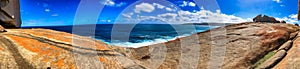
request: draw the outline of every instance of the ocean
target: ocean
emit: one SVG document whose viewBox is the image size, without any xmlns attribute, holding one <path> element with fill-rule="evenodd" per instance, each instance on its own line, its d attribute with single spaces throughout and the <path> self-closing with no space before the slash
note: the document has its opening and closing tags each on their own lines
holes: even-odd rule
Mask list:
<svg viewBox="0 0 300 69">
<path fill-rule="evenodd" d="M 99 24 L 95 25 L 80 25 L 72 26 L 74 25 L 66 26 L 42 26 L 24 27 L 21 28 L 42 28 L 49 29 L 66 32 L 83 36 L 92 37 L 98 40 L 100 40 L 106 43 L 119 46 L 134 47 L 146 46 L 148 45 L 165 42 L 176 39 L 177 38 L 188 36 L 196 33 L 205 31 L 212 28 L 214 28 L 217 26 L 197 25 L 183 25 L 175 24 L 177 25 L 163 24 L 138 24 L 133 27 L 131 31 L 128 31 L 129 27 L 133 25 L 129 24 L 119 24 L 114 26 L 113 24 Z M 80 28 L 79 30 L 76 30 L 76 32 L 81 31 L 85 32 L 82 34 L 83 33 L 78 34 L 73 32 L 73 27 Z M 112 33 L 114 27 L 114 32 L 113 34 L 117 35 L 114 39 L 113 41 L 112 38 Z M 128 34 L 130 36 L 126 38 L 128 39 L 124 39 L 124 34 Z M 96 27 L 93 29 L 89 29 L 94 26 Z"/>
</svg>

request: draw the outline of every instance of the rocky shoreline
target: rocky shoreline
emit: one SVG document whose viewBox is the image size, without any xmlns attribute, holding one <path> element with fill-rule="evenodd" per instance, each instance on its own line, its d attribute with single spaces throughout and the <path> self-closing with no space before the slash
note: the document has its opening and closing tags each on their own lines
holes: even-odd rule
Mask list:
<svg viewBox="0 0 300 69">
<path fill-rule="evenodd" d="M 178 39 L 164 43 L 158 44 L 137 48 L 131 48 L 112 46 L 93 39 L 72 34 L 46 29 L 7 29 L 6 32 L 0 33 L 0 68 L 3 69 L 11 68 L 16 69 L 28 68 L 29 69 L 36 68 L 40 69 L 51 68 L 93 68 L 118 69 L 126 68 L 143 69 L 151 69 L 155 68 L 162 69 L 171 68 L 169 69 L 180 68 L 195 68 L 199 69 L 214 68 L 225 68 L 223 69 L 233 68 L 244 69 L 256 67 L 263 68 L 277 68 L 279 69 L 288 67 L 292 68 L 297 66 L 297 53 L 299 37 L 298 32 L 300 27 L 290 24 L 286 24 L 280 23 L 276 24 L 268 23 L 240 23 L 217 28 Z M 273 51 L 277 53 L 260 65 L 255 64 L 270 52 L 274 52 Z"/>
<path fill-rule="evenodd" d="M 253 19 L 254 22 L 234 24 L 209 30 L 163 43 L 156 44 L 137 48 L 122 47 L 109 45 L 103 42 L 90 38 L 64 32 L 46 29 L 18 29 L 21 25 L 19 0 L 0 0 L 0 69 L 220 69 L 218 68 L 227 69 L 267 69 L 271 68 L 276 69 L 299 69 L 300 63 L 300 55 L 297 54 L 300 52 L 300 34 L 300 30 L 298 26 L 290 24 L 285 24 L 285 21 L 279 21 L 272 17 L 259 15 Z"/>
</svg>

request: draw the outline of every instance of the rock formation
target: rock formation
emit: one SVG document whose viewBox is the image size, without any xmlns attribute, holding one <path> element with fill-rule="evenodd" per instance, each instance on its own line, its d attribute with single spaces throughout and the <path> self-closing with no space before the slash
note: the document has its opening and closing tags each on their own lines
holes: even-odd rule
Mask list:
<svg viewBox="0 0 300 69">
<path fill-rule="evenodd" d="M 19 4 L 19 0 L 0 0 L 0 25 L 1 25 L 6 28 L 16 28 L 20 27 L 21 23 L 19 7 L 20 7 Z"/>
<path fill-rule="evenodd" d="M 299 60 L 300 56 L 299 54 L 300 52 L 299 44 L 300 45 L 299 41 L 300 43 L 300 39 L 299 36 L 300 38 L 300 33 L 298 33 L 298 34 L 294 40 L 293 39 L 292 47 L 289 51 L 288 49 L 287 55 L 273 68 L 276 69 L 299 69 L 300 67 L 299 68 L 300 64 L 300 58 Z"/>
<path fill-rule="evenodd" d="M 171 69 L 178 68 L 191 68 L 204 69 L 209 68 L 240 69 L 250 68 L 267 53 L 279 49 L 281 44 L 288 45 L 286 42 L 294 38 L 296 32 L 299 31 L 299 27 L 289 24 L 253 23 L 241 23 L 213 29 L 211 30 L 195 34 L 187 37 L 183 37 L 169 42 L 136 48 L 132 48 L 113 46 L 104 43 L 93 39 L 76 35 L 45 29 L 7 29 L 8 32 L 0 33 L 0 69 L 12 68 L 13 69 L 31 69 L 36 68 L 40 69 L 53 68 L 71 69 L 78 68 L 80 69 L 85 68 L 90 68 L 121 69 L 125 68 L 142 69 L 157 69 L 155 68 L 163 69 L 167 68 Z M 283 59 L 286 59 L 291 55 L 297 53 L 297 46 L 293 46 L 290 53 L 286 54 L 289 55 Z M 284 49 L 290 46 L 284 46 Z M 286 62 L 282 61 L 283 65 Z M 300 41 L 297 38 L 296 41 Z M 295 59 L 296 62 L 299 59 Z"/>
<path fill-rule="evenodd" d="M 281 22 L 272 17 L 270 17 L 266 15 L 262 16 L 261 14 L 259 15 L 257 15 L 254 19 L 253 17 L 253 22 L 261 22 L 274 23 L 281 23 Z M 282 22 L 283 22 L 283 21 L 282 20 Z M 284 22 L 285 22 L 285 21 L 284 20 Z"/>
<path fill-rule="evenodd" d="M 298 1 L 298 20 L 300 20 L 300 1 Z"/>
<path fill-rule="evenodd" d="M 5 28 L 0 25 L 0 32 L 6 32 Z"/>
<path fill-rule="evenodd" d="M 286 21 L 282 21 L 279 23 L 286 23 Z"/>
</svg>

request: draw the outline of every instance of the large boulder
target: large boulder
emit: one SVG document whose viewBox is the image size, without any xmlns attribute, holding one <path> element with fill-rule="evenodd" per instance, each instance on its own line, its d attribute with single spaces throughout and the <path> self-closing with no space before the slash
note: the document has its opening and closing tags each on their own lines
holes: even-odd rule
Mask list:
<svg viewBox="0 0 300 69">
<path fill-rule="evenodd" d="M 253 17 L 253 22 L 261 22 L 274 23 L 281 23 L 281 22 L 272 17 L 266 16 L 268 15 L 263 15 L 263 17 L 260 13 L 260 15 L 257 15 L 254 19 Z M 283 22 L 283 21 L 282 20 L 282 22 Z"/>
<path fill-rule="evenodd" d="M 19 28 L 21 24 L 20 13 L 20 11 L 19 0 L 0 0 L 0 25 L 1 25 L 6 28 Z"/>
<path fill-rule="evenodd" d="M 44 29 L 7 29 L 8 32 L 0 33 L 0 69 L 12 68 L 13 69 L 45 69 L 49 68 L 58 69 L 71 69 L 75 68 L 84 69 L 122 69 L 126 68 L 133 69 L 173 69 L 177 68 L 194 69 L 204 69 L 209 68 L 214 69 L 218 68 L 229 69 L 242 69 L 251 68 L 259 59 L 272 50 L 276 49 L 290 38 L 290 34 L 299 30 L 297 26 L 289 24 L 251 23 L 243 23 L 241 24 L 236 24 L 217 28 L 207 31 L 180 38 L 169 42 L 156 44 L 137 48 L 132 48 L 113 46 L 106 44 L 103 42 L 95 40 L 91 38 L 85 37 L 62 32 Z"/>
<path fill-rule="evenodd" d="M 300 38 L 300 32 L 296 37 L 296 39 L 294 40 L 292 48 L 288 51 L 286 56 L 272 69 L 300 69 L 300 58 L 299 60 L 300 56 L 299 54 L 300 52 L 300 46 L 299 48 L 300 44 L 300 40 L 299 36 Z"/>
</svg>

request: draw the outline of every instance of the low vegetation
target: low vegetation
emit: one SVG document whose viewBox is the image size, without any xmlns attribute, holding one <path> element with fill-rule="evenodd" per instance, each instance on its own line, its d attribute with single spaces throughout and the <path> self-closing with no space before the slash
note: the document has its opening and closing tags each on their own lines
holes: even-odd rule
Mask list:
<svg viewBox="0 0 300 69">
<path fill-rule="evenodd" d="M 257 67 L 267 60 L 272 57 L 275 53 L 276 52 L 272 51 L 270 52 L 261 59 L 254 65 L 256 65 L 255 69 L 260 69 Z"/>
</svg>

